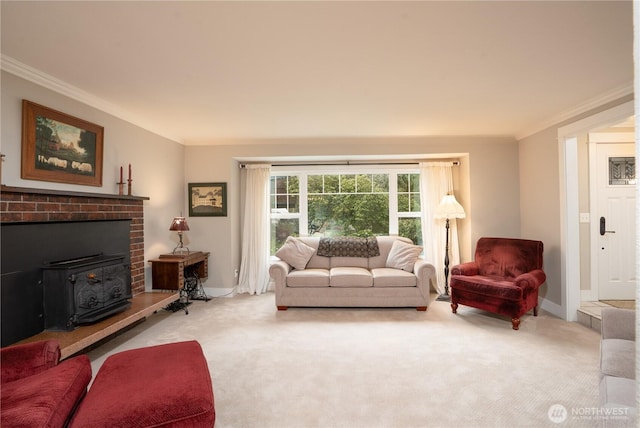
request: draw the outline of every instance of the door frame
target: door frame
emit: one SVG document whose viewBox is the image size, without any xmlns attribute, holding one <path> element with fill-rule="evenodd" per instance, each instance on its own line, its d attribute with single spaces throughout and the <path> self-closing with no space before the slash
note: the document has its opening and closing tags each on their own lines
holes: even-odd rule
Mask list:
<svg viewBox="0 0 640 428">
<path fill-rule="evenodd" d="M 581 299 L 580 280 L 580 258 L 578 181 L 578 167 L 577 144 L 578 136 L 587 134 L 592 130 L 614 124 L 634 115 L 634 101 L 629 101 L 612 108 L 558 128 L 560 196 L 561 234 L 561 284 L 562 296 L 561 309 L 567 321 L 577 321 L 577 312 L 580 306 Z"/>
<path fill-rule="evenodd" d="M 598 216 L 592 217 L 599 211 L 598 202 L 598 195 L 597 186 L 589 185 L 589 209 L 591 217 L 589 230 L 590 244 L 590 290 L 581 290 L 581 301 L 599 301 L 599 267 L 598 260 L 599 254 L 597 242 L 599 235 L 599 224 L 596 218 Z M 634 144 L 635 135 L 632 133 L 614 133 L 608 134 L 604 133 L 589 133 L 589 183 L 596 183 L 597 177 L 597 165 L 596 146 L 599 144 Z"/>
</svg>

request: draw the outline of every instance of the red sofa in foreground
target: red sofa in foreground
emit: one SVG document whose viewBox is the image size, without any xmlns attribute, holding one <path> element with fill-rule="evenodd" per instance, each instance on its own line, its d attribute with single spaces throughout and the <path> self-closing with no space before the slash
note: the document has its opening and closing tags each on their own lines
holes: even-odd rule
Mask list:
<svg viewBox="0 0 640 428">
<path fill-rule="evenodd" d="M 533 308 L 534 316 L 537 316 L 538 302 L 538 289 L 547 280 L 543 269 L 543 245 L 541 241 L 507 238 L 491 238 L 485 237 L 479 239 L 476 246 L 474 261 L 456 265 L 451 270 L 452 275 L 450 284 L 452 312 L 456 313 L 459 304 L 470 306 L 510 317 L 513 329 L 518 331 L 521 316 Z"/>
<path fill-rule="evenodd" d="M 2 362 L 1 411 L 0 427 L 72 427 L 112 428 L 117 427 L 213 427 L 215 420 L 214 399 L 210 373 L 201 347 L 197 341 L 178 342 L 125 351 L 109 356 L 102 365 L 88 391 L 87 386 L 91 380 L 91 365 L 86 354 L 60 362 L 59 342 L 52 340 L 8 347 L 1 349 Z"/>
<path fill-rule="evenodd" d="M 60 362 L 60 347 L 55 339 L 1 348 L 0 353 L 0 426 L 5 427 L 64 427 L 75 410 L 78 404 L 85 395 L 92 376 L 91 364 L 87 356 L 83 355 Z"/>
</svg>

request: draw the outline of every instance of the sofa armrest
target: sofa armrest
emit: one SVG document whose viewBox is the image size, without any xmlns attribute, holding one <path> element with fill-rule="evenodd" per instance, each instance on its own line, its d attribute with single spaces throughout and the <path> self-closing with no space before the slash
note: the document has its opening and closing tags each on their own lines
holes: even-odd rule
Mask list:
<svg viewBox="0 0 640 428">
<path fill-rule="evenodd" d="M 471 261 L 473 262 L 468 262 L 456 265 L 451 268 L 451 275 L 455 275 L 472 276 L 479 274 L 479 267 L 476 261 Z"/>
<path fill-rule="evenodd" d="M 269 276 L 273 279 L 276 289 L 286 287 L 286 277 L 292 269 L 290 265 L 283 261 L 279 260 L 271 264 L 269 268 Z"/>
<path fill-rule="evenodd" d="M 61 355 L 58 340 L 45 340 L 42 341 L 10 346 L 0 349 L 0 382 L 4 383 L 13 381 L 40 373 L 57 365 Z"/>
<path fill-rule="evenodd" d="M 630 309 L 612 308 L 603 308 L 601 311 L 601 331 L 602 339 L 619 339 L 635 341 L 635 311 Z"/>
<path fill-rule="evenodd" d="M 537 269 L 532 271 L 522 274 L 515 278 L 514 283 L 518 286 L 522 288 L 527 288 L 536 289 L 546 281 L 546 274 L 541 269 Z"/>
<path fill-rule="evenodd" d="M 419 259 L 415 262 L 413 271 L 417 278 L 417 285 L 428 302 L 430 295 L 430 291 L 431 279 L 435 277 L 436 273 L 435 268 L 432 264 L 428 262 L 423 259 Z"/>
</svg>

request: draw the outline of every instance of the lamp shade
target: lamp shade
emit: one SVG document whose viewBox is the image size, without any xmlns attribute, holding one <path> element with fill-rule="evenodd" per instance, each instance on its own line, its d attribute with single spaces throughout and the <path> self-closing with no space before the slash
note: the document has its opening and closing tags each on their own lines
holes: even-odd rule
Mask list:
<svg viewBox="0 0 640 428">
<path fill-rule="evenodd" d="M 443 197 L 434 214 L 434 218 L 446 219 L 457 218 L 465 218 L 465 212 L 462 206 L 458 203 L 453 194 L 448 194 Z"/>
<path fill-rule="evenodd" d="M 169 230 L 172 231 L 178 231 L 180 232 L 189 230 L 189 227 L 186 221 L 185 217 L 175 217 L 173 220 Z"/>
</svg>

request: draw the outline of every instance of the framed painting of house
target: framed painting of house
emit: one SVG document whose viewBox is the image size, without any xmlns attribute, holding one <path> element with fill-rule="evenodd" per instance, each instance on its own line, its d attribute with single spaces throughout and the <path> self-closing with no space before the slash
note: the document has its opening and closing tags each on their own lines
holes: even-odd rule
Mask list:
<svg viewBox="0 0 640 428">
<path fill-rule="evenodd" d="M 189 216 L 227 216 L 227 202 L 226 183 L 188 183 L 189 203 Z"/>
<path fill-rule="evenodd" d="M 64 183 L 95 186 L 102 186 L 103 139 L 104 133 L 103 127 L 23 99 L 22 108 L 22 137 L 21 178 Z"/>
</svg>

